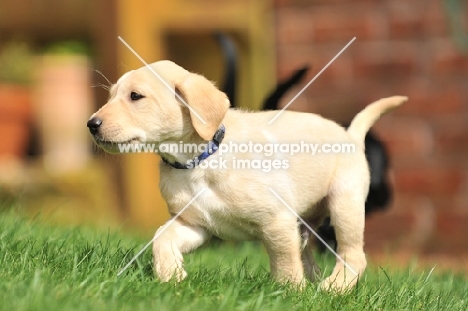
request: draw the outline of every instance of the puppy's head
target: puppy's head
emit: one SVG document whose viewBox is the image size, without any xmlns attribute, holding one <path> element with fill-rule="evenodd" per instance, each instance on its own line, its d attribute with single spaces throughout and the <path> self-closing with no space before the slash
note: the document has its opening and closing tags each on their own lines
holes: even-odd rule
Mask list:
<svg viewBox="0 0 468 311">
<path fill-rule="evenodd" d="M 204 140 L 210 140 L 220 125 L 229 106 L 229 102 L 225 94 L 218 90 L 212 83 L 202 76 L 192 73 L 169 61 L 160 61 L 150 65 L 126 73 L 111 88 L 108 102 L 89 119 L 87 125 L 96 143 L 108 152 L 119 152 L 118 143 L 153 143 L 157 144 L 166 141 L 177 141 L 184 137 L 195 135 Z"/>
</svg>

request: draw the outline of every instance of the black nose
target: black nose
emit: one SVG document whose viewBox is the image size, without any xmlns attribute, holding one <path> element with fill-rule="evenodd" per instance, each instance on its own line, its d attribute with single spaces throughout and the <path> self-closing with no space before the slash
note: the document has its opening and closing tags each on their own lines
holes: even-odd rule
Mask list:
<svg viewBox="0 0 468 311">
<path fill-rule="evenodd" d="M 102 123 L 102 120 L 96 117 L 89 119 L 87 123 L 87 127 L 88 127 L 90 132 L 94 135 L 97 134 Z"/>
</svg>

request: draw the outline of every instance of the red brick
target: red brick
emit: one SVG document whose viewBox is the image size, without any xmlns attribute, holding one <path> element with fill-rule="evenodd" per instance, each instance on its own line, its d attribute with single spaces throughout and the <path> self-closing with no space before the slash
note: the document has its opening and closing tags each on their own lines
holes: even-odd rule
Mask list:
<svg viewBox="0 0 468 311">
<path fill-rule="evenodd" d="M 426 159 L 432 155 L 434 146 L 433 135 L 430 125 L 424 120 L 420 118 L 410 117 L 402 117 L 390 115 L 382 118 L 374 127 L 375 132 L 384 143 L 389 153 L 391 161 L 395 166 L 399 162 L 419 162 L 424 159 Z"/>
<path fill-rule="evenodd" d="M 387 30 L 386 21 L 382 14 L 384 13 L 379 10 L 371 2 L 364 5 L 347 3 L 346 5 L 341 4 L 333 6 L 319 6 L 312 10 L 313 14 L 311 20 L 313 24 L 314 33 L 313 42 L 348 41 L 355 37 L 361 41 L 379 38 L 379 36 L 385 35 Z"/>
<path fill-rule="evenodd" d="M 279 42 L 297 42 L 295 39 L 299 37 L 301 43 L 308 39 L 310 43 L 317 43 L 343 41 L 348 41 L 355 37 L 361 40 L 374 39 L 387 33 L 387 27 L 384 11 L 378 9 L 378 6 L 373 1 L 351 3 L 348 1 L 333 3 L 329 3 L 333 1 L 324 1 L 323 3 L 309 2 L 278 8 L 277 14 L 278 38 Z"/>
<path fill-rule="evenodd" d="M 392 169 L 389 174 L 395 191 L 394 203 L 386 212 L 373 214 L 367 219 L 366 236 L 366 249 L 377 251 L 391 248 L 417 252 L 458 254 L 462 249 L 468 250 L 466 240 L 468 221 L 468 118 L 468 59 L 454 42 L 442 1 L 433 0 L 345 1 L 341 0 L 277 0 L 278 10 L 278 74 L 284 78 L 307 62 L 315 67 L 302 86 L 310 79 L 355 35 L 358 39 L 304 93 L 292 109 L 315 112 L 342 122 L 348 121 L 367 104 L 379 98 L 394 95 L 406 95 L 410 100 L 403 106 L 378 121 L 373 128 L 389 150 Z M 463 30 L 468 31 L 468 15 L 461 12 Z M 290 99 L 300 87 L 288 94 Z"/>
<path fill-rule="evenodd" d="M 310 10 L 287 9 L 283 9 L 278 11 L 276 15 L 276 32 L 277 40 L 278 44 L 282 44 L 287 45 L 300 43 L 311 44 L 313 36 L 313 31 L 312 22 L 310 18 Z"/>
<path fill-rule="evenodd" d="M 458 193 L 462 187 L 465 179 L 464 172 L 457 168 L 445 167 L 437 167 L 426 162 L 421 164 L 419 167 L 405 168 L 394 168 L 395 184 L 395 188 L 397 192 L 405 193 L 407 194 L 411 193 L 415 195 L 454 195 Z"/>
<path fill-rule="evenodd" d="M 440 1 L 434 0 L 413 1 L 401 0 L 386 1 L 386 9 L 388 13 L 389 31 L 389 37 L 392 39 L 416 39 L 420 41 L 425 39 L 427 35 L 446 34 L 448 33 L 448 28 L 444 13 L 444 9 L 442 6 Z"/>
<path fill-rule="evenodd" d="M 466 174 L 465 181 L 464 189 L 460 192 L 463 192 L 454 198 L 453 210 L 456 212 L 464 214 L 468 214 L 468 174 Z"/>
<path fill-rule="evenodd" d="M 398 3 L 398 5 L 389 5 L 389 33 L 391 38 L 396 38 L 400 39 L 405 38 L 411 38 L 420 35 L 424 32 L 425 26 L 422 13 L 420 10 L 420 3 L 419 5 L 414 1 L 391 1 L 392 4 Z"/>
<path fill-rule="evenodd" d="M 302 45 L 298 46 L 284 47 L 278 49 L 278 62 L 279 60 L 278 73 L 279 79 L 283 79 L 290 76 L 292 72 L 308 64 L 311 68 L 302 82 L 304 86 L 326 66 L 340 50 L 345 45 L 337 44 L 328 44 L 326 45 L 312 45 L 306 46 Z M 328 87 L 332 88 L 335 82 L 339 81 L 352 79 L 353 75 L 352 60 L 349 54 L 343 53 L 310 85 L 310 89 L 316 89 L 322 87 Z"/>
<path fill-rule="evenodd" d="M 419 18 L 413 18 L 408 20 L 390 20 L 389 30 L 391 38 L 403 39 L 412 38 L 422 34 L 425 29 L 425 25 L 423 21 Z"/>
<path fill-rule="evenodd" d="M 356 94 L 349 90 L 345 88 L 336 88 L 330 91 L 329 91 L 327 95 L 314 96 L 314 98 L 317 97 L 318 104 L 317 105 L 317 112 L 323 116 L 330 119 L 335 121 L 342 125 L 348 125 L 356 114 L 356 107 L 360 105 L 361 101 L 355 99 L 359 98 Z"/>
<path fill-rule="evenodd" d="M 362 77 L 385 78 L 388 80 L 400 76 L 407 76 L 419 70 L 419 48 L 417 43 L 409 42 L 404 42 L 374 41 L 372 42 L 359 42 L 353 51 L 353 55 L 356 69 L 356 77 Z"/>
<path fill-rule="evenodd" d="M 402 242 L 407 236 L 414 221 L 413 217 L 410 213 L 406 214 L 390 214 L 390 212 L 386 211 L 370 216 L 366 219 L 365 240 L 365 247 L 367 251 L 382 250 L 386 250 L 389 248 L 401 247 Z"/>
<path fill-rule="evenodd" d="M 311 100 L 305 93 L 300 94 L 292 103 L 291 101 L 301 90 L 303 86 L 296 86 L 291 89 L 279 102 L 279 107 L 280 109 L 289 104 L 287 109 L 293 111 L 305 112 L 309 112 L 313 113 L 317 111 L 315 105 L 315 101 Z"/>
<path fill-rule="evenodd" d="M 423 10 L 425 26 L 425 30 L 426 36 L 448 36 L 450 33 L 449 25 L 447 17 L 445 8 L 443 6 L 443 2 L 438 0 L 429 0 L 423 5 L 425 5 Z M 463 16 L 463 14 L 460 15 Z"/>
<path fill-rule="evenodd" d="M 278 80 L 280 81 L 290 77 L 293 72 L 307 65 L 312 67 L 299 85 L 304 86 L 317 72 L 318 65 L 316 59 L 316 55 L 317 51 L 311 46 L 297 45 L 292 46 L 285 46 L 277 49 L 278 62 L 277 71 Z M 324 76 L 314 82 L 312 87 L 314 88 L 329 84 L 331 82 L 327 76 Z"/>
<path fill-rule="evenodd" d="M 441 212 L 437 214 L 436 231 L 433 242 L 428 247 L 428 252 L 448 253 L 455 254 L 466 253 L 468 246 L 468 215 L 455 213 Z"/>
<path fill-rule="evenodd" d="M 444 121 L 440 121 L 438 125 L 436 126 L 434 131 L 435 139 L 435 152 L 442 155 L 453 154 L 461 154 L 465 156 L 468 154 L 468 113 L 466 113 L 461 115 L 448 118 Z"/>
<path fill-rule="evenodd" d="M 385 211 L 372 214 L 366 218 L 366 226 L 365 235 L 366 249 L 371 251 L 389 248 L 399 249 L 404 248 L 409 248 L 413 249 L 418 248 L 423 249 L 430 239 L 435 229 L 435 215 L 434 208 L 430 200 L 426 197 L 408 196 L 397 195 L 394 203 Z"/>
<path fill-rule="evenodd" d="M 459 190 L 456 194 L 448 196 L 449 195 L 442 195 L 432 194 L 431 199 L 434 204 L 436 210 L 440 213 L 457 213 L 461 215 L 468 215 L 468 168 L 463 169 L 461 167 L 460 169 L 465 177 L 463 182 Z"/>
<path fill-rule="evenodd" d="M 462 52 L 455 44 L 452 39 L 446 38 L 439 38 L 431 40 L 429 47 L 431 51 L 430 68 L 430 73 L 436 75 L 450 75 L 457 74 L 462 75 L 466 78 L 468 78 L 468 57 L 462 53 Z"/>
<path fill-rule="evenodd" d="M 466 91 L 464 90 L 462 85 L 463 81 L 445 81 L 433 79 L 429 80 L 425 79 L 411 79 L 406 82 L 406 84 L 400 87 L 401 93 L 409 97 L 409 101 L 404 105 L 394 112 L 397 114 L 416 115 L 421 117 L 430 116 L 437 116 L 442 115 L 457 114 L 464 110 L 466 105 Z"/>
<path fill-rule="evenodd" d="M 313 83 L 298 97 L 288 109 L 298 111 L 315 113 L 336 121 L 342 124 L 347 124 L 355 115 L 358 110 L 356 107 L 358 102 L 360 105 L 362 101 L 356 101 L 354 96 L 350 96 L 349 90 L 346 88 L 323 84 L 319 83 L 320 78 L 319 78 Z M 310 80 L 308 76 L 304 83 L 294 88 L 284 96 L 280 103 L 280 107 L 282 107 L 288 103 L 307 83 Z"/>
<path fill-rule="evenodd" d="M 406 196 L 397 196 L 396 200 L 392 207 L 384 212 L 371 215 L 366 219 L 366 230 L 365 234 L 366 250 L 372 252 L 387 250 L 395 251 L 408 250 L 422 252 L 426 254 L 439 253 L 457 254 L 466 253 L 468 249 L 468 241 L 466 238 L 468 235 L 468 215 L 467 211 L 460 213 L 453 210 L 448 206 L 444 209 L 440 208 L 436 209 L 428 197 Z"/>
</svg>

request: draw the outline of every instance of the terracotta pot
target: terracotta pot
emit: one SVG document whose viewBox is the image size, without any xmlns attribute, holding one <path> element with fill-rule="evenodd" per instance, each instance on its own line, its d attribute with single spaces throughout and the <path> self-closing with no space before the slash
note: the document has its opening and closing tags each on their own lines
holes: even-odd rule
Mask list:
<svg viewBox="0 0 468 311">
<path fill-rule="evenodd" d="M 31 118 L 31 102 L 30 91 L 28 87 L 16 85 L 0 84 L 0 156 L 8 155 L 20 157 L 24 157 L 28 148 L 29 138 L 29 129 Z"/>
<path fill-rule="evenodd" d="M 89 159 L 90 138 L 85 124 L 92 112 L 92 100 L 90 70 L 90 63 L 87 57 L 79 55 L 44 55 L 38 58 L 34 98 L 35 114 L 37 118 L 41 139 L 41 143 L 44 159 L 44 165 L 50 173 L 64 173 L 84 169 Z"/>
</svg>

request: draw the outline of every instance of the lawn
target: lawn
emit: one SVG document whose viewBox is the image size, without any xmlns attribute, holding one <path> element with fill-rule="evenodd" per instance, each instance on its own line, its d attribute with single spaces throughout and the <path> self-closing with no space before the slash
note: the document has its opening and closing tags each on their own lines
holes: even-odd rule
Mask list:
<svg viewBox="0 0 468 311">
<path fill-rule="evenodd" d="M 27 219 L 17 215 L 14 211 L 0 212 L 0 310 L 221 310 L 468 310 L 468 282 L 465 276 L 448 273 L 414 270 L 410 268 L 400 271 L 393 271 L 388 267 L 370 267 L 356 289 L 345 295 L 339 296 L 320 291 L 316 284 L 310 284 L 301 292 L 287 286 L 275 283 L 269 278 L 267 257 L 262 247 L 256 243 L 237 244 L 217 242 L 186 256 L 186 269 L 190 276 L 179 285 L 159 283 L 152 275 L 150 250 L 146 251 L 128 270 L 117 278 L 117 273 L 151 237 L 143 238 L 128 234 L 85 227 L 63 227 L 52 225 L 37 219 Z M 324 273 L 330 273 L 333 257 L 323 256 L 318 259 Z"/>
</svg>

